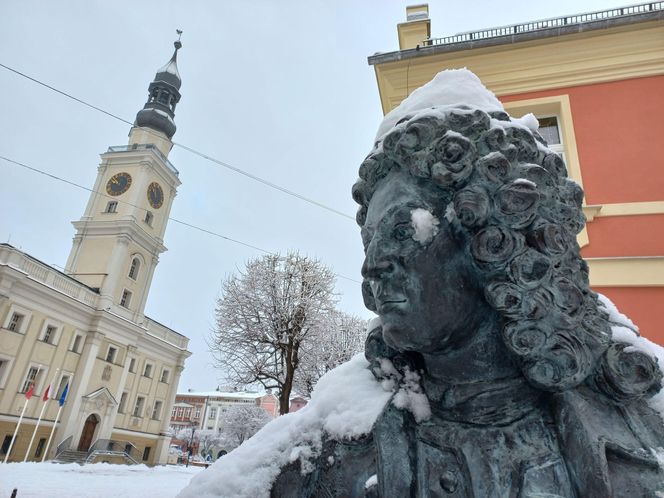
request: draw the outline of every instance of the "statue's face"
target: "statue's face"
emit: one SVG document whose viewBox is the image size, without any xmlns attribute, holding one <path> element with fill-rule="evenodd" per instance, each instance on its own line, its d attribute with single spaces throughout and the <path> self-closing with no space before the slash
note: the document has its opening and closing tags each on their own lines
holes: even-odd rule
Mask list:
<svg viewBox="0 0 664 498">
<path fill-rule="evenodd" d="M 364 277 L 369 280 L 377 311 L 382 320 L 384 341 L 390 346 L 401 351 L 416 351 L 424 353 L 453 350 L 464 344 L 467 337 L 466 331 L 474 329 L 481 320 L 484 300 L 467 253 L 452 235 L 449 224 L 442 214 L 447 203 L 441 196 L 445 194 L 435 186 L 423 183 L 419 184 L 407 172 L 392 172 L 379 186 L 371 199 L 362 233 L 366 257 L 362 270 Z"/>
</svg>

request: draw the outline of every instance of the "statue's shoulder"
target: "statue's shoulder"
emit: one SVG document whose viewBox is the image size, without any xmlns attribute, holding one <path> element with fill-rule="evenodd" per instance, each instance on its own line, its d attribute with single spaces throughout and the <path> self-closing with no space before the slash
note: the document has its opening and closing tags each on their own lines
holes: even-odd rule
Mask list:
<svg viewBox="0 0 664 498">
<path fill-rule="evenodd" d="M 351 441 L 338 441 L 330 439 L 324 442 L 319 456 L 312 462 L 305 464 L 301 461 L 291 463 L 282 469 L 271 490 L 271 496 L 276 498 L 287 497 L 299 498 L 310 497 L 322 498 L 343 497 L 366 497 L 366 484 L 376 472 L 376 455 L 373 432 Z"/>
<path fill-rule="evenodd" d="M 660 464 L 664 451 L 664 423 L 660 415 L 648 405 L 645 398 L 622 403 L 611 402 L 592 390 L 584 387 L 555 395 L 555 409 L 557 429 L 566 463 L 580 496 L 653 496 L 653 491 L 664 491 L 664 472 Z"/>
</svg>

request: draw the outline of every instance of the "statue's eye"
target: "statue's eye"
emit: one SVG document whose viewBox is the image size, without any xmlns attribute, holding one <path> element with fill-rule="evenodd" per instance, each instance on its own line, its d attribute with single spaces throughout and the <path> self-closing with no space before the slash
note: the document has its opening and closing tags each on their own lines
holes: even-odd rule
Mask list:
<svg viewBox="0 0 664 498">
<path fill-rule="evenodd" d="M 392 235 L 395 240 L 400 241 L 404 241 L 411 238 L 414 234 L 414 230 L 411 223 L 400 223 L 394 227 Z"/>
</svg>

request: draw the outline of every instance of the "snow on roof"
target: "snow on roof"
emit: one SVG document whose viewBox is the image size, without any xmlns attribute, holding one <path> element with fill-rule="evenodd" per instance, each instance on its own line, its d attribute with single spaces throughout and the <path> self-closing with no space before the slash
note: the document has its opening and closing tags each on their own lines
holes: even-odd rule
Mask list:
<svg viewBox="0 0 664 498">
<path fill-rule="evenodd" d="M 317 384 L 307 405 L 299 411 L 276 418 L 260 430 L 256 435 L 228 454 L 222 457 L 206 471 L 198 474 L 177 498 L 206 498 L 219 497 L 252 498 L 269 497 L 272 485 L 282 468 L 289 463 L 300 459 L 305 470 L 321 451 L 323 439 L 328 436 L 336 440 L 350 440 L 368 433 L 393 393 L 384 390 L 368 368 L 368 363 L 361 352 L 352 359 L 324 375 Z"/>
<path fill-rule="evenodd" d="M 166 64 L 157 71 L 157 74 L 162 73 L 167 73 L 175 75 L 176 77 L 180 79 L 180 75 L 178 70 L 176 61 L 172 59 Z"/>
<path fill-rule="evenodd" d="M 238 399 L 254 399 L 261 398 L 269 393 L 263 392 L 257 392 L 235 391 L 228 392 L 218 391 L 206 391 L 200 392 L 196 391 L 188 392 L 180 392 L 176 395 L 182 397 L 188 396 L 195 397 L 218 397 Z"/>
<path fill-rule="evenodd" d="M 505 111 L 497 97 L 485 87 L 477 76 L 467 69 L 450 69 L 439 72 L 431 81 L 412 92 L 401 104 L 386 115 L 379 128 L 376 138 L 384 136 L 399 120 L 408 115 L 434 107 L 466 105 L 478 108 L 486 112 Z"/>
</svg>

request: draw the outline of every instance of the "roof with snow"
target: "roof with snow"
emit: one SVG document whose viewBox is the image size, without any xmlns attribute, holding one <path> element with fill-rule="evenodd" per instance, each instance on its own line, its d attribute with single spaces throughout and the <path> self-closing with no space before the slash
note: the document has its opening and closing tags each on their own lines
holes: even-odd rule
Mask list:
<svg viewBox="0 0 664 498">
<path fill-rule="evenodd" d="M 189 396 L 196 397 L 220 398 L 243 399 L 258 399 L 269 394 L 265 392 L 229 391 L 231 392 L 218 391 L 202 391 L 180 392 L 176 396 L 183 397 Z"/>
<path fill-rule="evenodd" d="M 368 57 L 368 65 L 373 65 L 413 58 L 500 45 L 505 45 L 596 30 L 606 29 L 638 23 L 664 19 L 664 4 L 660 1 L 623 7 L 532 21 L 514 25 L 494 27 L 481 30 L 460 33 L 445 37 L 425 40 L 416 48 L 376 54 Z"/>
</svg>

